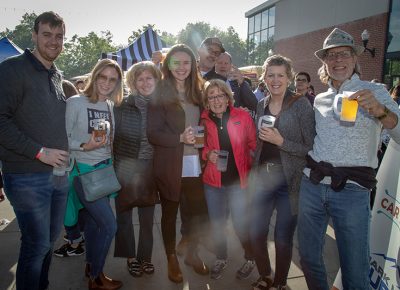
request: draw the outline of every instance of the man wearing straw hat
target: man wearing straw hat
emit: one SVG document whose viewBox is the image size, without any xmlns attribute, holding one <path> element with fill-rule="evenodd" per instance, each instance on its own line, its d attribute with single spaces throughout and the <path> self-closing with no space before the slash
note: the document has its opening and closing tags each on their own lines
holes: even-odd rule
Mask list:
<svg viewBox="0 0 400 290">
<path fill-rule="evenodd" d="M 360 69 L 357 57 L 364 51 L 363 47 L 355 44 L 352 36 L 336 27 L 324 41 L 323 48 L 315 52 L 316 57 L 320 59 L 322 63 L 319 73 L 321 81 L 329 86 L 328 90 L 315 98 L 314 106 L 317 132 L 312 150 L 307 157 L 307 166 L 301 183 L 298 222 L 298 235 L 301 263 L 309 290 L 329 290 L 322 254 L 329 217 L 333 223 L 338 249 L 344 289 L 369 289 L 369 264 L 370 190 L 376 185 L 375 170 L 378 164 L 377 154 L 382 126 L 398 144 L 400 140 L 400 127 L 398 120 L 400 113 L 397 105 L 390 97 L 387 91 L 380 85 L 360 80 Z M 351 103 L 355 116 L 352 120 L 345 114 L 347 103 Z"/>
</svg>

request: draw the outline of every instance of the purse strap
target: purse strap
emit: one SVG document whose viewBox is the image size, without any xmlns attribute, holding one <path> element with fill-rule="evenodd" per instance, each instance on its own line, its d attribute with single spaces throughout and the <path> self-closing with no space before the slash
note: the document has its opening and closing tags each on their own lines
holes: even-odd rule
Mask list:
<svg viewBox="0 0 400 290">
<path fill-rule="evenodd" d="M 114 160 L 113 149 L 113 126 L 112 115 L 110 107 L 109 100 L 106 100 L 107 107 L 110 117 L 110 142 L 111 152 L 111 156 L 112 164 Z M 78 174 L 79 177 L 81 174 L 80 170 L 75 158 L 74 159 L 74 166 L 76 166 Z"/>
<path fill-rule="evenodd" d="M 110 114 L 110 138 L 111 154 L 111 158 L 112 162 L 114 161 L 113 146 L 113 129 L 114 131 L 113 124 L 113 118 L 110 107 L 109 100 L 107 99 L 106 101 L 109 114 Z"/>
</svg>

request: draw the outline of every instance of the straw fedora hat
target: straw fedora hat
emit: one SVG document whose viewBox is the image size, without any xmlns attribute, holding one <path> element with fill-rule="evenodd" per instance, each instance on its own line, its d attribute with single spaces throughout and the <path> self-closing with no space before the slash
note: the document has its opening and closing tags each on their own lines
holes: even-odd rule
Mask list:
<svg viewBox="0 0 400 290">
<path fill-rule="evenodd" d="M 364 48 L 365 47 L 354 44 L 354 40 L 352 36 L 348 33 L 338 28 L 334 28 L 333 30 L 327 37 L 324 41 L 322 49 L 318 50 L 314 53 L 316 57 L 320 59 L 320 60 L 324 60 L 323 59 L 327 50 L 332 48 L 345 46 L 347 47 L 351 47 L 357 56 L 364 52 Z"/>
</svg>

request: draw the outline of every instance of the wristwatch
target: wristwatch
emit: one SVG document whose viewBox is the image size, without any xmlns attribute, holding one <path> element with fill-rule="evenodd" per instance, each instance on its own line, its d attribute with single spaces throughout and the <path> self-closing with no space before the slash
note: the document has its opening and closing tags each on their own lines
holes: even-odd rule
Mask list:
<svg viewBox="0 0 400 290">
<path fill-rule="evenodd" d="M 85 143 L 81 143 L 79 149 L 81 151 L 85 151 L 84 147 L 83 147 Z"/>
<path fill-rule="evenodd" d="M 375 117 L 379 120 L 382 120 L 387 117 L 390 111 L 389 110 L 385 105 L 384 107 L 384 112 L 381 116 Z"/>
</svg>

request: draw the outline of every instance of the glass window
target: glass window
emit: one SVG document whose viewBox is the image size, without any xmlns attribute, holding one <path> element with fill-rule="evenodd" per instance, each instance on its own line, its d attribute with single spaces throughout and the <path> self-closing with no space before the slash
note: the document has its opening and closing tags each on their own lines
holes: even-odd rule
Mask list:
<svg viewBox="0 0 400 290">
<path fill-rule="evenodd" d="M 261 32 L 258 32 L 254 34 L 254 42 L 256 47 L 260 44 L 261 36 Z"/>
<path fill-rule="evenodd" d="M 265 29 L 261 31 L 261 42 L 263 42 L 268 40 L 268 29 Z"/>
<path fill-rule="evenodd" d="M 254 33 L 254 17 L 250 17 L 248 20 L 248 34 L 250 34 Z"/>
<path fill-rule="evenodd" d="M 269 12 L 268 11 L 270 10 L 267 10 L 263 11 L 261 15 L 262 15 L 262 22 L 261 29 L 269 28 L 268 27 L 268 16 Z"/>
<path fill-rule="evenodd" d="M 389 32 L 388 38 L 391 38 L 390 44 L 388 47 L 387 52 L 391 52 L 400 51 L 400 20 L 399 22 L 400 16 L 400 1 L 392 1 L 392 9 L 390 17 Z"/>
<path fill-rule="evenodd" d="M 255 18 L 254 30 L 255 32 L 260 31 L 261 27 L 261 14 L 257 14 L 253 17 Z"/>
<path fill-rule="evenodd" d="M 274 27 L 271 27 L 267 30 L 269 30 L 268 36 L 269 38 L 273 38 L 274 36 Z"/>
<path fill-rule="evenodd" d="M 269 27 L 275 26 L 275 7 L 271 7 L 269 10 Z"/>
</svg>

